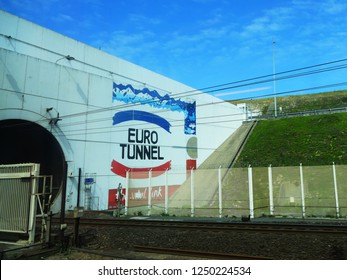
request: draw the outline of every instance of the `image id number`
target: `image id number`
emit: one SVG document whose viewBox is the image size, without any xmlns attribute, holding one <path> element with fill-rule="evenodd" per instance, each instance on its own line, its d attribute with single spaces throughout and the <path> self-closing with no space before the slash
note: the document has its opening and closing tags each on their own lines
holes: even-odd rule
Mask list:
<svg viewBox="0 0 347 280">
<path fill-rule="evenodd" d="M 235 276 L 240 275 L 250 275 L 251 273 L 251 268 L 249 267 L 238 267 L 234 266 L 236 267 L 193 267 L 192 270 L 192 275 L 196 276 L 213 275 L 231 275 Z"/>
</svg>

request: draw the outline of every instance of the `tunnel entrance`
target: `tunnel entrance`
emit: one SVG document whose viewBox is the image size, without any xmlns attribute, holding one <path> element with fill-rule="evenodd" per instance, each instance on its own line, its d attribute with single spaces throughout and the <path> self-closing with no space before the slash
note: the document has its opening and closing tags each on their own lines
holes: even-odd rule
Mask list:
<svg viewBox="0 0 347 280">
<path fill-rule="evenodd" d="M 65 157 L 60 145 L 53 135 L 44 128 L 37 124 L 29 121 L 14 119 L 9 120 L 0 120 L 0 164 L 38 163 L 40 164 L 40 175 L 53 175 L 53 195 L 52 199 L 54 200 L 62 185 L 63 181 L 63 173 L 65 165 Z"/>
</svg>

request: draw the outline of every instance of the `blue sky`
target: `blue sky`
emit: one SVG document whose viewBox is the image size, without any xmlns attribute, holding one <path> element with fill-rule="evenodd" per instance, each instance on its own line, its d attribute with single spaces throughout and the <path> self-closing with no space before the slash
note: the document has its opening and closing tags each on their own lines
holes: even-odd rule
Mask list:
<svg viewBox="0 0 347 280">
<path fill-rule="evenodd" d="M 222 87 L 211 88 L 211 93 L 223 99 L 235 99 L 272 94 L 274 90 L 274 84 L 271 80 L 271 74 L 290 70 L 340 60 L 347 59 L 347 2 L 342 0 L 223 0 L 74 0 L 0 0 L 0 9 L 4 10 L 87 44 L 198 89 L 229 83 L 225 90 L 218 90 Z M 347 83 L 347 71 L 344 67 L 347 61 L 307 69 L 300 72 L 291 72 L 282 76 L 338 66 L 343 69 L 281 80 L 281 74 L 276 75 L 276 93 L 307 93 L 345 89 L 347 85 L 324 87 L 330 85 Z M 260 83 L 256 80 L 234 84 L 230 83 L 266 75 L 270 75 L 265 83 Z"/>
</svg>

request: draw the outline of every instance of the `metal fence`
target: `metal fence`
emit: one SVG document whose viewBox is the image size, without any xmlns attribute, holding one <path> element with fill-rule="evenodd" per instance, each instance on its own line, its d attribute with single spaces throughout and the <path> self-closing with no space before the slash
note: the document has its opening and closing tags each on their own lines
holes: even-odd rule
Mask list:
<svg viewBox="0 0 347 280">
<path fill-rule="evenodd" d="M 169 170 L 162 176 L 158 176 L 153 172 L 149 172 L 140 176 L 146 180 L 145 186 L 139 185 L 139 181 L 131 179 L 135 174 L 128 173 L 126 186 L 124 211 L 126 215 L 156 215 L 206 217 L 240 217 L 246 215 L 252 218 L 264 216 L 320 217 L 347 217 L 347 166 L 334 164 L 329 166 L 314 166 L 268 167 L 220 169 L 200 169 L 188 171 Z M 171 184 L 176 180 L 178 184 Z"/>
<path fill-rule="evenodd" d="M 287 113 L 283 112 L 279 112 L 279 113 L 275 118 L 274 114 L 255 115 L 251 113 L 247 117 L 248 120 L 272 119 L 277 118 L 275 119 L 281 118 L 285 118 L 303 116 L 320 115 L 324 114 L 345 113 L 347 112 L 347 107 L 340 107 L 338 108 L 332 108 L 326 109 L 312 110 L 297 112 L 289 112 Z"/>
<path fill-rule="evenodd" d="M 36 223 L 37 217 L 41 217 L 41 233 L 40 242 L 48 241 L 49 235 L 49 226 L 47 225 L 48 213 L 50 211 L 52 192 L 52 176 L 39 176 L 40 164 L 34 163 L 19 164 L 0 165 L 0 233 L 6 233 L 7 239 L 13 240 L 22 239 L 22 242 L 17 244 L 22 244 L 26 243 L 31 244 L 35 242 L 36 230 Z"/>
</svg>

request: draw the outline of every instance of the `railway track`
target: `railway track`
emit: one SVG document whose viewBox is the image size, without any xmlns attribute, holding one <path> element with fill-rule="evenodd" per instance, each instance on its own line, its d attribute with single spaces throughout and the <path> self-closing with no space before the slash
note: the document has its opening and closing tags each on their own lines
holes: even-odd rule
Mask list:
<svg viewBox="0 0 347 280">
<path fill-rule="evenodd" d="M 125 227 L 146 227 L 172 229 L 210 231 L 251 231 L 255 232 L 292 233 L 308 233 L 316 234 L 347 235 L 347 225 L 315 224 L 281 223 L 270 223 L 248 222 L 217 222 L 173 220 L 129 219 L 99 219 L 81 218 L 79 222 L 81 226 L 102 226 Z M 76 221 L 72 218 L 66 218 L 65 221 L 68 224 L 72 224 Z M 58 220 L 53 219 L 53 223 L 59 223 Z"/>
<path fill-rule="evenodd" d="M 102 258 L 115 259 L 147 259 L 145 258 L 154 259 L 176 259 L 174 258 L 182 259 L 183 256 L 187 259 L 206 259 L 210 260 L 214 259 L 221 260 L 269 260 L 271 259 L 266 257 L 260 256 L 256 256 L 241 254 L 237 254 L 217 252 L 212 252 L 193 250 L 188 250 L 150 246 L 134 245 L 131 251 L 106 251 L 94 250 L 90 249 L 80 248 L 73 247 L 72 250 L 83 253 L 88 255 L 99 256 Z"/>
<path fill-rule="evenodd" d="M 182 256 L 186 256 L 196 258 L 208 259 L 212 259 L 241 260 L 270 260 L 270 258 L 259 256 L 255 256 L 240 254 L 235 254 L 216 252 L 208 252 L 192 250 L 184 250 L 180 249 L 166 248 L 147 246 L 142 246 L 136 245 L 133 247 L 136 252 L 143 252 L 159 254 L 165 254 Z"/>
<path fill-rule="evenodd" d="M 47 247 L 42 247 L 41 243 L 36 245 L 20 247 L 13 249 L 4 250 L 0 252 L 0 256 L 1 260 L 5 259 L 20 260 L 27 260 L 31 259 L 32 260 L 45 258 L 46 257 L 57 253 L 60 249 L 59 247 L 55 246 L 51 248 Z"/>
<path fill-rule="evenodd" d="M 74 243 L 72 238 L 75 232 L 71 232 L 74 228 L 77 219 L 67 217 L 64 221 L 67 225 L 66 235 L 68 235 L 72 244 L 80 248 L 71 247 L 69 249 L 82 251 L 86 254 L 86 258 L 91 258 L 87 254 L 99 255 L 107 259 L 228 259 L 252 260 L 250 259 L 346 259 L 347 255 L 346 239 L 347 235 L 347 223 L 343 221 L 305 221 L 301 220 L 296 223 L 290 223 L 279 220 L 274 222 L 254 221 L 225 221 L 197 220 L 173 218 L 167 219 L 142 217 L 128 218 L 93 218 L 83 217 L 79 219 L 80 230 L 78 236 L 78 243 Z M 52 219 L 52 227 L 56 229 L 60 228 L 60 219 Z M 76 255 L 77 259 L 81 255 Z"/>
</svg>

